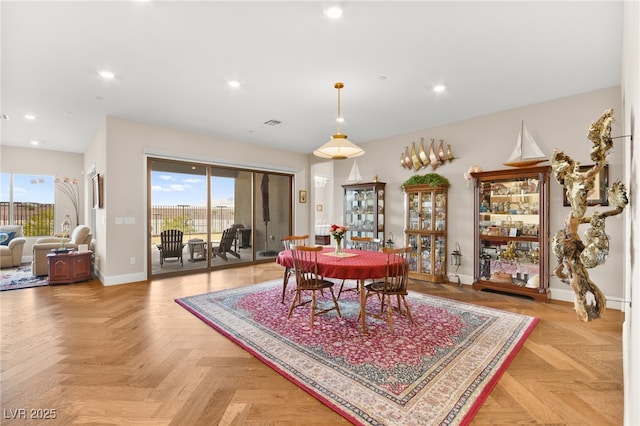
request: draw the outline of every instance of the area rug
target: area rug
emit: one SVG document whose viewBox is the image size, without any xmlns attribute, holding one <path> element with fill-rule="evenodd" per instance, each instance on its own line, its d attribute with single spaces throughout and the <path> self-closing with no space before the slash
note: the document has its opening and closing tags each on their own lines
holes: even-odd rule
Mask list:
<svg viewBox="0 0 640 426">
<path fill-rule="evenodd" d="M 47 277 L 35 277 L 32 275 L 31 264 L 23 264 L 19 266 L 11 268 L 4 268 L 0 270 L 1 276 L 0 291 L 14 290 L 19 289 L 34 287 L 44 286 L 48 285 Z"/>
<path fill-rule="evenodd" d="M 358 321 L 359 297 L 355 292 L 343 293 L 339 302 L 343 317 L 339 318 L 335 311 L 318 317 L 313 326 L 309 325 L 309 305 L 294 310 L 294 315 L 288 320 L 288 302 L 280 303 L 282 280 L 277 280 L 255 285 L 176 299 L 177 303 L 232 340 L 351 422 L 358 425 L 452 425 L 469 423 L 537 323 L 535 318 L 413 292 L 408 297 L 414 320 L 413 324 L 397 314 L 394 319 L 394 334 L 390 333 L 387 323 L 367 314 L 367 332 L 363 333 Z M 381 306 L 373 296 L 367 302 L 367 312 L 377 312 Z"/>
</svg>

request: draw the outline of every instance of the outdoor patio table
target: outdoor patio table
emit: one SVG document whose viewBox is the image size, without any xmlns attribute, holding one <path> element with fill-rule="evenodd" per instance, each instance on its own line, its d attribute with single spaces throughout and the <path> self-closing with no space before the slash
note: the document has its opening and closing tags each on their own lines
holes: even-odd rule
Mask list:
<svg viewBox="0 0 640 426">
<path fill-rule="evenodd" d="M 352 249 L 343 249 L 343 256 L 336 255 L 333 247 L 325 247 L 322 252 L 318 253 L 317 264 L 318 262 L 318 274 L 326 278 L 348 279 L 357 280 L 359 288 L 360 298 L 360 310 L 362 314 L 360 318 L 362 330 L 366 332 L 365 307 L 366 302 L 364 284 L 366 279 L 382 279 L 386 276 L 387 258 L 387 253 Z M 286 268 L 293 268 L 293 260 L 291 250 L 282 250 L 277 257 L 277 263 Z M 397 265 L 397 262 L 391 265 Z"/>
</svg>

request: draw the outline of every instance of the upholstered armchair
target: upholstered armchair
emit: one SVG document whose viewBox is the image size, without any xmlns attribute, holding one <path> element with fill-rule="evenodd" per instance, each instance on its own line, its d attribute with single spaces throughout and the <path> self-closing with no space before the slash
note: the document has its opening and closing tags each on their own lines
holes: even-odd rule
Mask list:
<svg viewBox="0 0 640 426">
<path fill-rule="evenodd" d="M 2 233 L 2 243 L 0 243 L 1 267 L 4 268 L 12 267 L 20 265 L 24 246 L 26 240 L 24 237 L 22 226 L 16 225 L 6 225 L 4 226 L 0 226 L 0 233 Z M 8 241 L 6 246 L 4 241 Z"/>
<path fill-rule="evenodd" d="M 92 236 L 90 228 L 84 225 L 78 225 L 73 231 L 70 238 L 49 237 L 45 237 L 37 239 L 33 246 L 32 275 L 37 276 L 48 275 L 48 266 L 47 255 L 54 249 L 61 247 L 61 240 L 63 240 L 65 248 L 77 250 L 79 244 L 85 244 L 90 245 L 92 240 Z"/>
</svg>

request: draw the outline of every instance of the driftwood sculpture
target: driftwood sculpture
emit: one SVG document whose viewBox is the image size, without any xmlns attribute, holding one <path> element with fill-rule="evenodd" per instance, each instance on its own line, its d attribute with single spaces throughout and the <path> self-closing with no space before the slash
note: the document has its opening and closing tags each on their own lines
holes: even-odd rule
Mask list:
<svg viewBox="0 0 640 426">
<path fill-rule="evenodd" d="M 580 163 L 573 160 L 563 152 L 555 149 L 552 158 L 552 168 L 555 179 L 565 188 L 567 198 L 571 206 L 571 212 L 567 215 L 563 229 L 559 230 L 553 238 L 552 247 L 558 263 L 553 272 L 563 282 L 570 285 L 575 293 L 574 308 L 580 321 L 589 321 L 600 318 L 606 307 L 606 298 L 596 284 L 591 281 L 587 269 L 603 264 L 607 258 L 609 247 L 609 241 L 605 231 L 605 221 L 607 217 L 620 214 L 628 203 L 625 185 L 618 180 L 608 190 L 608 202 L 615 208 L 602 212 L 594 211 L 591 216 L 586 216 L 588 203 L 588 195 L 594 186 L 595 179 L 607 162 L 607 157 L 612 147 L 611 126 L 614 120 L 612 108 L 603 113 L 599 119 L 590 125 L 588 137 L 592 143 L 590 157 L 595 165 L 586 171 L 580 171 Z M 584 234 L 585 242 L 582 241 L 578 233 L 579 225 L 588 223 L 591 225 Z M 588 292 L 593 295 L 593 303 L 588 302 Z"/>
</svg>

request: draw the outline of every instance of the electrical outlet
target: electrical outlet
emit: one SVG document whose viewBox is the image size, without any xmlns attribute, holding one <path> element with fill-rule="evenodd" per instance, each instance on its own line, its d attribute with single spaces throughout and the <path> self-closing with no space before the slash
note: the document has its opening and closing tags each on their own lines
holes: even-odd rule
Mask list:
<svg viewBox="0 0 640 426">
<path fill-rule="evenodd" d="M 136 263 L 136 258 L 134 257 L 130 257 L 130 264 L 132 265 Z"/>
</svg>

